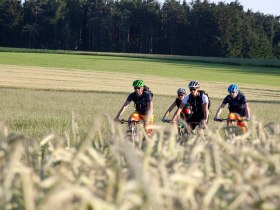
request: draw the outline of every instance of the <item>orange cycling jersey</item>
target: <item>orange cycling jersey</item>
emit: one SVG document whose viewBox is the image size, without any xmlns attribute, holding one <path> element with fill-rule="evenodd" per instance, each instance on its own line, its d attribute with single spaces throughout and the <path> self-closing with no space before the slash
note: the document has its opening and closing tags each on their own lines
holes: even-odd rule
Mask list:
<svg viewBox="0 0 280 210">
<path fill-rule="evenodd" d="M 145 122 L 146 121 L 147 115 L 143 115 L 136 111 L 134 112 L 130 115 L 129 120 L 139 121 L 142 120 Z M 152 125 L 153 124 L 153 120 L 154 116 L 152 115 L 150 118 L 148 123 L 150 124 L 148 125 Z M 152 134 L 152 129 L 148 129 L 147 132 L 148 134 Z M 144 125 L 145 127 L 145 124 Z"/>
<path fill-rule="evenodd" d="M 244 117 L 239 117 L 241 116 L 237 113 L 229 113 L 228 118 L 229 120 L 227 124 L 228 124 L 228 125 L 233 123 L 233 121 L 237 121 L 237 126 L 241 127 L 243 131 L 243 133 L 247 132 L 248 128 L 247 127 L 247 123 L 244 121 Z"/>
</svg>

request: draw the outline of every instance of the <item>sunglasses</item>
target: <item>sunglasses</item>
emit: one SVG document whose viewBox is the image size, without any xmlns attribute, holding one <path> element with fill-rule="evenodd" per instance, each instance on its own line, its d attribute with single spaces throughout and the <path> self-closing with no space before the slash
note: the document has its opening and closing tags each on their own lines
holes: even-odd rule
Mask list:
<svg viewBox="0 0 280 210">
<path fill-rule="evenodd" d="M 198 88 L 191 88 L 188 90 L 193 91 L 194 91 Z"/>
<path fill-rule="evenodd" d="M 178 94 L 178 97 L 183 96 L 185 95 L 183 94 Z"/>
<path fill-rule="evenodd" d="M 236 92 L 229 92 L 230 94 L 234 94 Z"/>
<path fill-rule="evenodd" d="M 135 90 L 139 89 L 138 90 L 142 88 L 140 87 L 134 87 Z"/>
</svg>

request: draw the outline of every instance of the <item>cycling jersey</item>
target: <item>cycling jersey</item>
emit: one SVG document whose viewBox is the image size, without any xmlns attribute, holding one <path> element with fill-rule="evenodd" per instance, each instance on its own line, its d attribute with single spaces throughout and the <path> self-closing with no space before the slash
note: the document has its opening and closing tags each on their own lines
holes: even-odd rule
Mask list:
<svg viewBox="0 0 280 210">
<path fill-rule="evenodd" d="M 247 102 L 247 100 L 245 96 L 242 92 L 239 91 L 237 97 L 235 98 L 233 98 L 229 95 L 226 96 L 223 101 L 222 104 L 226 105 L 227 104 L 228 104 L 229 112 L 237 113 L 241 115 L 239 116 L 245 116 L 246 114 L 245 105 Z"/>
<path fill-rule="evenodd" d="M 208 97 L 205 94 L 194 96 L 190 94 L 188 95 L 183 99 L 182 103 L 186 105 L 186 104 L 190 104 L 192 108 L 192 111 L 195 112 L 203 111 L 202 109 L 202 105 L 206 103 L 209 103 Z"/>
<path fill-rule="evenodd" d="M 191 107 L 187 105 L 186 104 L 182 110 L 181 115 L 180 113 L 181 118 L 186 119 L 188 119 L 190 117 L 191 113 Z M 178 98 L 176 98 L 175 102 L 177 107 L 181 107 L 180 106 L 183 100 L 181 100 Z"/>
<path fill-rule="evenodd" d="M 182 102 L 182 103 L 187 105 L 187 104 L 191 106 L 192 112 L 193 113 L 189 119 L 186 121 L 189 123 L 199 122 L 203 119 L 205 118 L 203 108 L 203 104 L 208 103 L 209 103 L 209 99 L 208 98 L 205 94 L 201 93 L 200 93 L 196 96 L 194 96 L 190 94 L 185 97 Z M 190 124 L 191 129 L 195 129 L 195 127 L 199 124 Z"/>
<path fill-rule="evenodd" d="M 129 95 L 127 99 L 127 101 L 131 102 L 132 100 L 135 103 L 136 111 L 140 113 L 142 115 L 146 115 L 148 110 L 148 103 L 152 101 L 152 97 L 150 93 L 151 92 L 146 91 L 142 91 L 144 92 L 139 96 L 134 92 Z"/>
</svg>

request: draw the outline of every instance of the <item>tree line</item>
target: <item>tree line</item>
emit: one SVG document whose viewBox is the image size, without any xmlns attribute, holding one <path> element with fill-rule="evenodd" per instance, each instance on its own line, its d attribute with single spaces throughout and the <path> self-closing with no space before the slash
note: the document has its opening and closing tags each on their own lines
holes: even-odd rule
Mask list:
<svg viewBox="0 0 280 210">
<path fill-rule="evenodd" d="M 252 58 L 280 58 L 280 16 L 267 15 L 259 12 L 255 13 L 250 10 L 245 11 L 243 6 L 237 1 L 229 3 L 210 3 L 206 0 L 194 0 L 190 3 L 173 0 L 166 0 L 162 3 L 156 0 L 27 0 L 23 3 L 17 0 L 0 0 L 0 47 L 12 47 L 46 49 L 53 49 L 132 53 L 163 54 L 197 56 Z"/>
</svg>

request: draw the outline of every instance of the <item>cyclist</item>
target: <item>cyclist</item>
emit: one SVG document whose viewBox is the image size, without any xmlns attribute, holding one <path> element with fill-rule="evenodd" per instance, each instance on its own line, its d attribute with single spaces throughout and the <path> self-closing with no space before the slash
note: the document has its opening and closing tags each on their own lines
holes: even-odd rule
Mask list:
<svg viewBox="0 0 280 210">
<path fill-rule="evenodd" d="M 177 91 L 177 96 L 178 96 L 175 100 L 170 106 L 165 113 L 162 119 L 162 122 L 166 122 L 167 119 L 166 118 L 172 111 L 175 107 L 176 105 L 178 109 L 186 95 L 186 90 L 184 88 L 180 87 Z M 183 109 L 181 113 L 180 114 L 181 119 L 185 121 L 189 118 L 191 114 L 191 110 L 190 106 L 186 105 Z"/>
<path fill-rule="evenodd" d="M 229 117 L 234 119 L 238 119 L 238 117 L 245 117 L 245 120 L 248 121 L 250 120 L 250 109 L 246 98 L 244 94 L 239 90 L 237 85 L 235 84 L 230 84 L 228 88 L 228 90 L 229 94 L 225 97 L 222 103 L 218 109 L 214 118 L 215 122 L 219 120 L 219 116 L 221 113 L 224 107 L 228 104 L 228 108 L 230 113 Z M 247 130 L 247 123 L 243 121 L 238 121 L 237 125 L 241 127 L 245 127 L 246 129 L 244 130 Z"/>
<path fill-rule="evenodd" d="M 145 122 L 144 127 L 147 122 L 149 125 L 153 124 L 153 103 L 152 96 L 151 92 L 147 91 L 144 91 L 144 87 L 145 85 L 143 80 L 135 80 L 132 85 L 134 88 L 134 92 L 130 94 L 129 95 L 126 100 L 114 119 L 116 122 L 120 121 L 120 117 L 131 102 L 132 100 L 135 104 L 135 106 L 136 110 L 130 115 L 129 120 L 133 120 L 138 121 L 142 120 Z M 148 129 L 147 132 L 148 134 L 152 134 L 152 129 Z"/>
<path fill-rule="evenodd" d="M 199 81 L 194 80 L 190 82 L 188 86 L 190 91 L 190 94 L 185 97 L 173 117 L 171 121 L 172 124 L 175 124 L 176 121 L 183 109 L 186 105 L 190 105 L 192 111 L 192 115 L 191 116 L 187 121 L 188 124 L 190 129 L 194 130 L 198 124 L 200 129 L 204 129 L 206 125 L 208 122 L 209 111 L 208 107 L 209 101 L 208 97 L 205 93 L 204 91 L 200 91 L 200 86 Z"/>
</svg>

